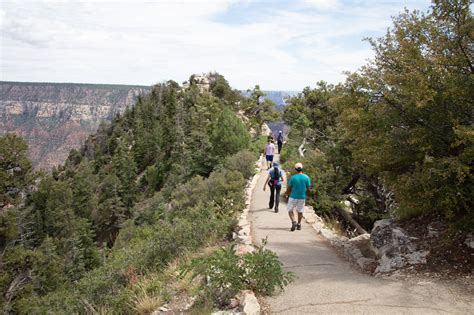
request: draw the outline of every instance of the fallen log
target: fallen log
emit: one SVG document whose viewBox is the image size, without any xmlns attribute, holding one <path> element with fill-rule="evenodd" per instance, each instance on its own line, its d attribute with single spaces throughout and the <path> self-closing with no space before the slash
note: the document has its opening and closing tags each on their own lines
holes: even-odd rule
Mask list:
<svg viewBox="0 0 474 315">
<path fill-rule="evenodd" d="M 346 222 L 356 229 L 357 233 L 362 234 L 366 234 L 367 232 L 364 228 L 357 223 L 345 209 L 339 207 L 335 207 L 335 210 L 343 217 Z"/>
</svg>

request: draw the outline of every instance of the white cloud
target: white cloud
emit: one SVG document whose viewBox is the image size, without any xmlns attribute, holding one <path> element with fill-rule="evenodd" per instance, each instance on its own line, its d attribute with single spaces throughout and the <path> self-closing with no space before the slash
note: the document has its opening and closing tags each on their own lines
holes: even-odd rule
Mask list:
<svg viewBox="0 0 474 315">
<path fill-rule="evenodd" d="M 144 2 L 103 0 L 99 1 L 43 1 L 24 2 L 10 1 L 3 2 L 0 16 L 1 62 L 1 80 L 151 84 L 164 80 L 173 79 L 179 82 L 188 78 L 190 74 L 214 70 L 223 74 L 235 87 L 245 89 L 259 83 L 265 89 L 300 89 L 321 80 L 336 82 L 343 79 L 342 70 L 354 70 L 363 65 L 370 52 L 367 44 L 360 44 L 360 39 L 370 33 L 377 32 L 382 33 L 390 24 L 390 16 L 403 9 L 403 4 L 389 4 L 377 7 L 370 4 L 346 6 L 336 1 L 313 1 L 312 5 L 325 10 L 306 10 L 287 4 L 276 6 L 269 3 L 230 0 L 208 1 L 193 0 Z M 252 15 L 252 19 L 241 19 L 232 15 L 234 8 L 244 11 L 239 13 L 244 17 Z M 252 5 L 261 5 L 256 10 Z M 216 19 L 218 15 L 226 18 Z"/>
<path fill-rule="evenodd" d="M 303 3 L 310 6 L 320 9 L 335 9 L 341 6 L 341 3 L 337 0 L 303 0 Z"/>
</svg>

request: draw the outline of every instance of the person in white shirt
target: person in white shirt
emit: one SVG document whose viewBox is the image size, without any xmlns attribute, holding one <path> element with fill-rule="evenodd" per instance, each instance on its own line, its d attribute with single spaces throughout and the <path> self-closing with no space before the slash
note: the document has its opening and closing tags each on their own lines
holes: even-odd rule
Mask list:
<svg viewBox="0 0 474 315">
<path fill-rule="evenodd" d="M 275 150 L 275 145 L 273 144 L 273 140 L 269 139 L 268 138 L 268 142 L 266 146 L 264 151 L 265 153 L 267 164 L 268 169 L 270 169 L 272 167 L 274 154 Z"/>
</svg>

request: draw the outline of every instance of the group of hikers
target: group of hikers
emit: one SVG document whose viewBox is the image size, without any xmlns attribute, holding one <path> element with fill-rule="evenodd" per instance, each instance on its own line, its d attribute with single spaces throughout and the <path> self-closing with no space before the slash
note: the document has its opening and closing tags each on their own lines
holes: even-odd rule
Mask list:
<svg viewBox="0 0 474 315">
<path fill-rule="evenodd" d="M 296 163 L 294 167 L 296 172 L 295 174 L 291 175 L 287 185 L 287 189 L 284 195 L 288 200 L 287 206 L 289 217 L 291 221 L 290 231 L 301 230 L 301 225 L 305 204 L 306 196 L 309 195 L 311 183 L 309 177 L 305 174 L 303 174 L 303 167 L 302 163 Z M 280 168 L 278 162 L 274 161 L 275 149 L 273 136 L 271 133 L 268 137 L 264 152 L 266 156 L 268 175 L 263 188 L 265 192 L 268 184 L 270 191 L 269 209 L 274 209 L 275 213 L 278 213 L 279 209 L 279 202 L 282 185 L 285 179 L 284 174 Z M 280 130 L 277 137 L 278 151 L 279 155 L 281 152 L 284 140 L 282 131 Z M 295 210 L 297 214 L 297 222 L 295 219 Z"/>
</svg>

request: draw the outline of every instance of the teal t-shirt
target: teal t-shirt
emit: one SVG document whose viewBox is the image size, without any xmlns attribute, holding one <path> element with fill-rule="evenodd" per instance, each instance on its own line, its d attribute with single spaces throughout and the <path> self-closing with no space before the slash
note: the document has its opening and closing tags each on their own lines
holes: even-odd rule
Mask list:
<svg viewBox="0 0 474 315">
<path fill-rule="evenodd" d="M 310 180 L 308 176 L 304 174 L 298 173 L 299 174 L 292 175 L 288 183 L 288 184 L 292 189 L 289 197 L 295 199 L 305 199 L 306 197 L 306 191 L 307 187 L 310 187 Z"/>
</svg>

